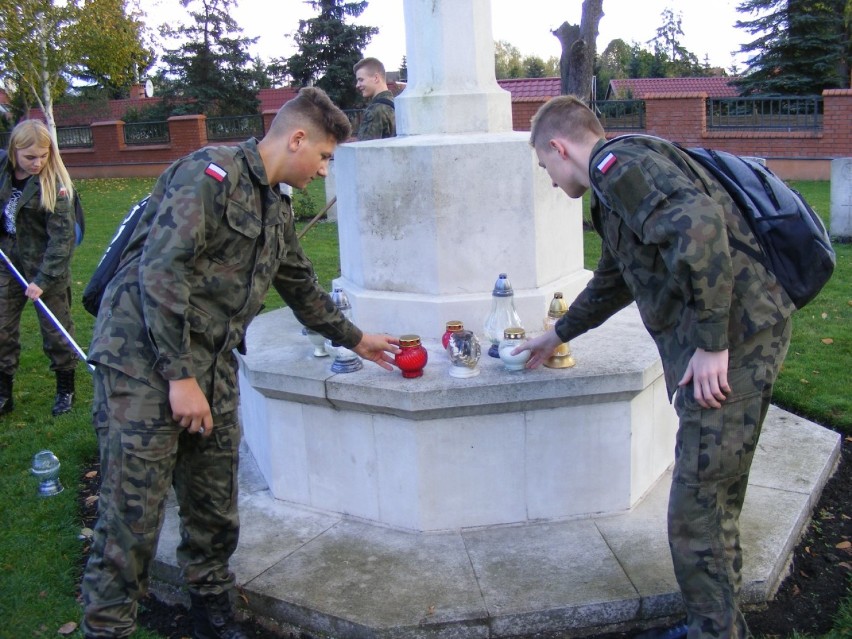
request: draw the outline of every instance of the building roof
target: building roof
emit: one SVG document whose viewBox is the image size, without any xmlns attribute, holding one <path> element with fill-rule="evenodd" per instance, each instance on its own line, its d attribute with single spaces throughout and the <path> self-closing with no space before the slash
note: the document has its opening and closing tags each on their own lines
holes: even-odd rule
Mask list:
<svg viewBox="0 0 852 639">
<path fill-rule="evenodd" d="M 685 77 L 681 78 L 643 78 L 617 79 L 611 80 L 607 93 L 607 99 L 624 98 L 642 99 L 651 94 L 694 93 L 704 93 L 710 98 L 720 98 L 739 97 L 739 91 L 731 82 L 738 78 L 732 77 Z"/>
<path fill-rule="evenodd" d="M 259 110 L 262 113 L 266 111 L 277 111 L 282 105 L 295 97 L 299 89 L 290 87 L 284 87 L 280 88 L 262 89 L 256 95 L 260 103 Z"/>
<path fill-rule="evenodd" d="M 500 87 L 510 92 L 512 101 L 514 102 L 535 101 L 542 101 L 561 94 L 561 79 L 558 77 L 548 77 L 546 78 L 534 78 L 502 79 L 497 81 Z"/>
</svg>

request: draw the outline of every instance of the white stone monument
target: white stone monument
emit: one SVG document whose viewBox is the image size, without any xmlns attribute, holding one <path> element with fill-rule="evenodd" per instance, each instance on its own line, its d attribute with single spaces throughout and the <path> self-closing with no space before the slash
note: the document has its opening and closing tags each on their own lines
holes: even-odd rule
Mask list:
<svg viewBox="0 0 852 639">
<path fill-rule="evenodd" d="M 483 352 L 480 376 L 461 380 L 450 376 L 440 341 L 447 320 L 459 320 L 481 337 L 496 277 L 507 272 L 514 289 L 517 311 L 529 333 L 540 332 L 553 292 L 560 291 L 571 301 L 591 275 L 583 269 L 581 203 L 554 189 L 528 143 L 528 134 L 512 132 L 510 95 L 496 85 L 489 0 L 405 0 L 409 84 L 396 101 L 397 137 L 342 145 L 334 155 L 342 276 L 334 283 L 347 291 L 356 323 L 367 331 L 420 335 L 430 355 L 423 377 L 411 380 L 369 364 L 355 374 L 331 374 L 327 358 L 314 359 L 312 347 L 287 309 L 260 316 L 248 332 L 248 353 L 240 362 L 244 435 L 274 496 L 289 502 L 412 531 L 430 531 L 558 519 L 631 509 L 654 484 L 672 461 L 677 418 L 667 400 L 659 358 L 634 309 L 629 309 L 575 344 L 575 369 L 509 372 Z"/>
<path fill-rule="evenodd" d="M 852 158 L 839 158 L 831 161 L 830 212 L 830 233 L 833 238 L 848 240 L 852 237 Z"/>
</svg>

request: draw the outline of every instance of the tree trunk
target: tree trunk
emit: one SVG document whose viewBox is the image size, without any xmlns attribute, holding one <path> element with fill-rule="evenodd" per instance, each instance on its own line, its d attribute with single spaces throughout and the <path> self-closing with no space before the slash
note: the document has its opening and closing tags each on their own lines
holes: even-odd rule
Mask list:
<svg viewBox="0 0 852 639">
<path fill-rule="evenodd" d="M 561 92 L 564 95 L 574 95 L 589 103 L 591 96 L 592 79 L 596 54 L 596 41 L 599 23 L 604 14 L 602 8 L 603 0 L 583 0 L 580 26 L 572 25 L 566 22 L 552 32 L 560 41 L 562 52 L 560 58 Z"/>
</svg>

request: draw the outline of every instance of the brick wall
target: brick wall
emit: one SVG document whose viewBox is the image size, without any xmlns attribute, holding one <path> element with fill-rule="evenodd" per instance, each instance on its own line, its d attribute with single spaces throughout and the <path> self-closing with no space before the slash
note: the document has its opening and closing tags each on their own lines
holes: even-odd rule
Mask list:
<svg viewBox="0 0 852 639">
<path fill-rule="evenodd" d="M 836 89 L 823 91 L 824 109 L 823 126 L 821 131 L 790 131 L 708 130 L 706 120 L 705 93 L 662 93 L 645 96 L 646 117 L 645 130 L 619 131 L 613 135 L 628 133 L 645 133 L 673 140 L 686 146 L 708 147 L 738 154 L 765 158 L 769 167 L 784 179 L 807 179 L 830 180 L 830 160 L 852 156 L 852 89 Z M 529 120 L 514 118 L 515 130 L 529 130 Z M 525 114 L 533 103 L 526 102 L 522 104 Z M 543 102 L 534 102 L 533 113 Z"/>
<path fill-rule="evenodd" d="M 708 130 L 705 107 L 706 93 L 657 94 L 646 97 L 646 128 L 640 132 L 671 139 L 687 146 L 700 146 L 729 151 L 737 154 L 763 157 L 778 175 L 786 179 L 830 179 L 830 163 L 832 159 L 852 156 L 852 88 L 823 91 L 824 107 L 823 129 L 819 131 L 791 131 Z M 123 121 L 111 120 L 92 124 L 94 146 L 90 149 L 63 149 L 62 156 L 73 178 L 127 176 L 157 176 L 173 161 L 208 143 L 203 115 L 173 117 L 168 120 L 171 141 L 167 144 L 126 146 L 123 140 Z M 531 118 L 544 101 L 524 98 L 512 102 L 513 128 L 517 131 L 529 131 Z M 266 131 L 275 114 L 275 110 L 265 110 L 263 116 Z"/>
</svg>

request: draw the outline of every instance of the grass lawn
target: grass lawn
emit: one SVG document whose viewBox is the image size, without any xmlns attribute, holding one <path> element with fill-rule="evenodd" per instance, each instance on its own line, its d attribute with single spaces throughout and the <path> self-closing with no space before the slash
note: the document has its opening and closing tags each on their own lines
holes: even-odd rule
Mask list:
<svg viewBox="0 0 852 639">
<path fill-rule="evenodd" d="M 96 444 L 90 423 L 91 381 L 84 364 L 78 368 L 76 402 L 73 412 L 55 419 L 49 415 L 56 386 L 43 353 L 33 307 L 27 308 L 22 323 L 22 359 L 15 381 L 15 412 L 0 419 L 0 562 L 0 638 L 55 637 L 64 623 L 79 623 L 81 609 L 77 599 L 82 550 L 87 541 L 81 529 L 77 499 L 81 472 L 96 457 Z M 778 404 L 850 436 L 852 431 L 848 365 L 852 362 L 852 245 L 837 245 L 838 261 L 836 275 L 817 299 L 794 317 L 793 342 L 778 383 L 776 398 Z M 115 228 L 131 204 L 149 192 L 154 180 L 137 179 L 79 180 L 78 185 L 88 216 L 85 242 L 76 250 L 72 268 L 74 277 L 74 315 L 78 343 L 88 351 L 93 321 L 80 304 L 81 293 Z M 302 243 L 315 264 L 322 284 L 326 288 L 339 271 L 336 223 L 321 223 L 309 231 Z M 49 447 L 62 462 L 61 479 L 66 491 L 48 500 L 36 497 L 36 480 L 28 473 L 34 453 Z M 827 220 L 829 188 L 828 182 L 807 182 L 795 184 Z M 852 601 L 848 598 L 835 625 L 835 636 L 849 637 L 852 632 Z M 586 265 L 593 267 L 601 244 L 594 233 L 586 233 Z M 318 213 L 324 201 L 321 182 L 310 187 Z M 269 296 L 267 310 L 282 305 L 275 293 Z M 141 629 L 135 639 L 154 639 L 160 636 Z M 69 636 L 80 638 L 79 630 Z"/>
</svg>

